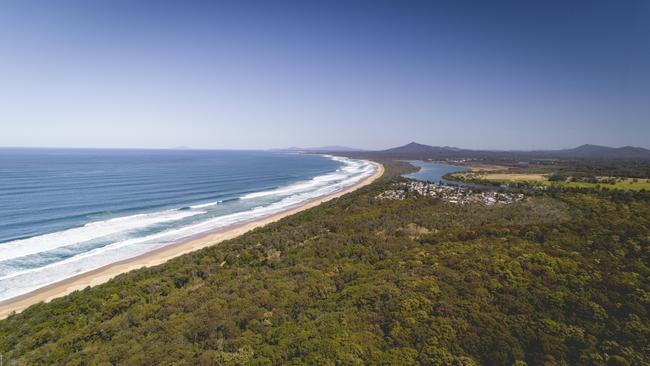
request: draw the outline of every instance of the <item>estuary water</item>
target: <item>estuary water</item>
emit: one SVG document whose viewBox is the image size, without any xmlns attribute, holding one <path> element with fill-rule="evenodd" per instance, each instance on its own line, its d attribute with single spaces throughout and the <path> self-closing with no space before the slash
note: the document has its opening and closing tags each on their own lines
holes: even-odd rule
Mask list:
<svg viewBox="0 0 650 366">
<path fill-rule="evenodd" d="M 463 185 L 463 182 L 449 181 L 443 178 L 443 176 L 450 173 L 463 172 L 469 171 L 469 168 L 463 166 L 459 166 L 433 161 L 425 161 L 413 160 L 408 162 L 411 164 L 420 168 L 420 170 L 416 172 L 403 175 L 404 177 L 417 180 L 425 181 L 429 181 L 436 184 L 442 184 Z"/>
</svg>

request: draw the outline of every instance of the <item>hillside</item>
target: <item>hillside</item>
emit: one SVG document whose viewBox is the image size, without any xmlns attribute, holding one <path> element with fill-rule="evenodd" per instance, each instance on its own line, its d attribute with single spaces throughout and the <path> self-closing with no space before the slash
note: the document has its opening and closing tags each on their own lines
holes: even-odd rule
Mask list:
<svg viewBox="0 0 650 366">
<path fill-rule="evenodd" d="M 392 180 L 386 179 L 357 192 L 227 242 L 173 260 L 161 266 L 134 271 L 101 285 L 31 308 L 0 322 L 0 350 L 5 363 L 21 365 L 80 364 L 134 365 L 149 364 L 202 365 L 227 364 L 275 365 L 293 364 L 470 365 L 647 365 L 650 339 L 650 259 L 649 255 L 650 197 L 647 193 L 592 191 L 566 191 L 526 192 L 526 199 L 509 205 L 456 205 L 412 194 L 403 200 L 380 200 L 375 197 L 393 186 Z"/>
<path fill-rule="evenodd" d="M 445 147 L 431 146 L 413 142 L 405 145 L 384 150 L 372 151 L 355 151 L 345 152 L 346 155 L 362 158 L 403 159 L 423 160 L 430 159 L 495 159 L 516 161 L 523 160 L 548 159 L 608 160 L 639 160 L 646 161 L 650 160 L 650 150 L 638 147 L 628 146 L 617 148 L 594 145 L 583 145 L 576 148 L 556 150 L 521 151 L 493 150 L 472 150 L 443 146 Z"/>
<path fill-rule="evenodd" d="M 437 147 L 421 144 L 414 142 L 409 143 L 409 144 L 402 146 L 385 150 L 378 152 L 388 155 L 413 154 L 443 154 L 456 152 L 460 152 L 461 150 L 456 148 L 448 147 Z"/>
<path fill-rule="evenodd" d="M 650 158 L 650 150 L 638 147 L 626 146 L 618 148 L 586 144 L 573 149 L 560 150 L 547 152 L 548 154 L 560 157 L 579 158 L 593 159 L 597 158 L 604 159 L 646 159 Z"/>
<path fill-rule="evenodd" d="M 451 147 L 439 147 L 426 145 L 414 142 L 401 146 L 384 150 L 372 151 L 350 152 L 349 154 L 356 157 L 362 157 L 378 159 L 442 159 L 451 158 L 455 156 L 468 156 L 474 153 L 472 151 L 459 149 Z"/>
</svg>

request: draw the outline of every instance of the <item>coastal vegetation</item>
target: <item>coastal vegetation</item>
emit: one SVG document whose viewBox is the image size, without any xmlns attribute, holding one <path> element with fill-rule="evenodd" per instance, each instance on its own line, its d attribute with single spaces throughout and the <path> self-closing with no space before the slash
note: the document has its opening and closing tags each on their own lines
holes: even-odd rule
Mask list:
<svg viewBox="0 0 650 366">
<path fill-rule="evenodd" d="M 646 178 L 612 177 L 602 177 L 566 176 L 560 173 L 551 173 L 547 174 L 535 173 L 491 172 L 481 172 L 457 173 L 447 174 L 445 178 L 452 181 L 455 180 L 480 184 L 497 185 L 519 185 L 564 187 L 569 188 L 608 189 L 633 190 L 646 190 L 650 191 L 650 179 Z"/>
<path fill-rule="evenodd" d="M 452 181 L 462 181 L 485 185 L 530 186 L 536 186 L 564 188 L 607 189 L 650 191 L 650 165 L 646 162 L 619 162 L 614 164 L 610 161 L 558 161 L 554 160 L 542 161 L 534 161 L 523 163 L 501 163 L 497 165 L 484 160 L 478 161 L 463 161 L 453 163 L 470 166 L 470 171 L 447 174 L 445 178 Z"/>
<path fill-rule="evenodd" d="M 6 364 L 27 365 L 129 365 L 302 364 L 347 365 L 368 364 L 387 365 L 650 365 L 650 193 L 642 191 L 545 189 L 527 191 L 524 199 L 505 205 L 453 204 L 435 197 L 411 194 L 401 199 L 376 198 L 404 180 L 398 176 L 407 164 L 388 165 L 386 178 L 353 193 L 223 243 L 172 260 L 163 265 L 123 274 L 107 283 L 31 307 L 0 322 L 0 349 Z"/>
</svg>

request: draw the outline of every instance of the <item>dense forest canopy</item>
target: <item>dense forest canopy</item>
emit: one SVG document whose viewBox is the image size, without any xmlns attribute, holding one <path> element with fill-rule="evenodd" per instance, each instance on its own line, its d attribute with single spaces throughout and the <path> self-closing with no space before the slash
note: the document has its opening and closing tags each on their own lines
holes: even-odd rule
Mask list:
<svg viewBox="0 0 650 366">
<path fill-rule="evenodd" d="M 5 361 L 19 365 L 90 364 L 123 365 L 308 364 L 341 365 L 375 364 L 380 365 L 650 365 L 650 193 L 644 192 L 585 190 L 528 191 L 525 200 L 507 205 L 454 205 L 432 198 L 413 195 L 403 200 L 379 200 L 375 198 L 400 177 L 391 169 L 385 179 L 358 191 L 224 243 L 172 260 L 166 264 L 121 275 L 108 283 L 71 294 L 47 304 L 39 304 L 0 322 L 0 349 Z"/>
</svg>

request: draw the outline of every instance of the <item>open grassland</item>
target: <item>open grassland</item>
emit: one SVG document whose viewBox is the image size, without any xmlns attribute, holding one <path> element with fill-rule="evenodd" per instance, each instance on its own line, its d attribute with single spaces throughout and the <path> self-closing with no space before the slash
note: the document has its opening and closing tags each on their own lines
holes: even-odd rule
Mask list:
<svg viewBox="0 0 650 366">
<path fill-rule="evenodd" d="M 502 171 L 510 169 L 506 166 L 491 164 L 487 164 L 479 163 L 477 164 L 473 164 L 468 168 L 473 172 L 479 172 L 498 171 Z"/>
<path fill-rule="evenodd" d="M 456 173 L 451 176 L 459 178 L 463 180 L 486 180 L 504 182 L 510 181 L 523 182 L 527 181 L 534 182 L 540 182 L 545 181 L 548 179 L 546 175 L 542 174 L 530 173 L 492 173 L 479 172 L 475 173 Z"/>
<path fill-rule="evenodd" d="M 650 190 L 650 179 L 637 179 L 627 178 L 615 183 L 614 185 L 618 188 L 622 189 L 626 189 L 641 190 L 641 189 Z"/>
<path fill-rule="evenodd" d="M 625 178 L 607 177 L 598 177 L 599 182 L 572 181 L 571 176 L 563 181 L 553 181 L 549 180 L 552 174 L 512 172 L 505 171 L 495 172 L 477 169 L 467 173 L 455 173 L 450 175 L 450 178 L 463 181 L 484 182 L 497 184 L 528 183 L 532 185 L 559 186 L 574 188 L 592 188 L 596 189 L 603 188 L 608 189 L 631 190 L 637 191 L 644 190 L 650 190 L 650 179 Z"/>
</svg>

